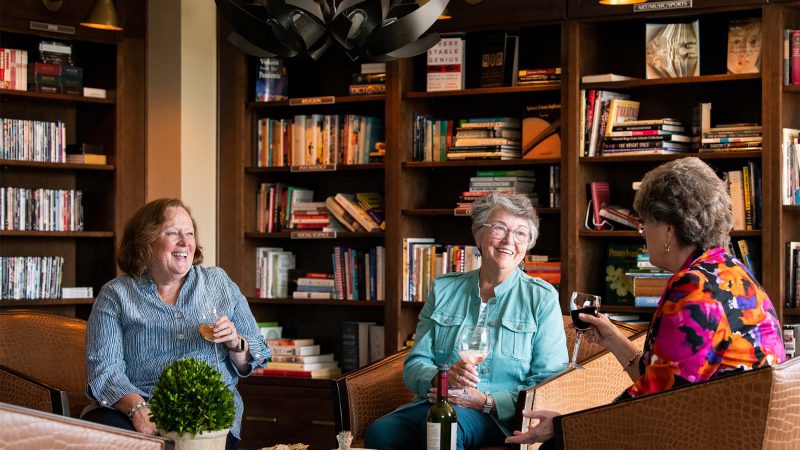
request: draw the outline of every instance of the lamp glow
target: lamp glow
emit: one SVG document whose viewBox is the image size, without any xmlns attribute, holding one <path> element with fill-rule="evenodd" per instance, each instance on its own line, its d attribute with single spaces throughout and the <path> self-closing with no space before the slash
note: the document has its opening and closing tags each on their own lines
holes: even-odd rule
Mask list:
<svg viewBox="0 0 800 450">
<path fill-rule="evenodd" d="M 123 30 L 119 25 L 117 13 L 112 0 L 97 0 L 88 18 L 80 24 L 85 27 L 98 29 L 120 31 Z"/>
</svg>

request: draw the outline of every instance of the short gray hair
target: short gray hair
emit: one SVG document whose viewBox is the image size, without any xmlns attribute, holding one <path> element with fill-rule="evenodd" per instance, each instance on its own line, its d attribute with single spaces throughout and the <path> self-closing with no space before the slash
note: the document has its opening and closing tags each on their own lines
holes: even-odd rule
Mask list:
<svg viewBox="0 0 800 450">
<path fill-rule="evenodd" d="M 475 201 L 472 205 L 471 211 L 472 223 L 472 232 L 476 242 L 480 242 L 478 238 L 492 212 L 499 208 L 504 210 L 510 214 L 527 220 L 531 234 L 527 249 L 530 250 L 535 244 L 538 237 L 539 229 L 539 219 L 530 200 L 526 195 L 518 194 L 492 193 Z"/>
<path fill-rule="evenodd" d="M 718 247 L 727 247 L 730 239 L 729 234 L 733 226 L 732 206 L 730 197 L 725 184 L 707 164 L 695 157 L 687 157 L 664 164 L 645 174 L 640 188 L 634 198 L 634 208 L 643 219 L 653 220 L 674 226 L 679 243 L 685 246 L 695 245 L 702 249 L 708 249 Z"/>
</svg>

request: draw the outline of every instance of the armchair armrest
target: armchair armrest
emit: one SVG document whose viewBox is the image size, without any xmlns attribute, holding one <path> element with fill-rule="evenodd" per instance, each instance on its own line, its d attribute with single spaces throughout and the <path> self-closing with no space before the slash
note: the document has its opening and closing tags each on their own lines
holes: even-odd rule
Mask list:
<svg viewBox="0 0 800 450">
<path fill-rule="evenodd" d="M 752 449 L 767 448 L 762 445 L 770 406 L 770 394 L 773 382 L 772 368 L 766 368 L 726 376 L 708 381 L 557 417 L 554 421 L 555 439 L 561 443 L 564 449 L 635 449 L 652 447 L 656 442 L 668 448 L 699 449 L 722 448 Z"/>
<path fill-rule="evenodd" d="M 392 355 L 343 376 L 333 381 L 334 413 L 336 431 L 347 430 L 352 432 L 354 443 L 361 441 L 369 425 L 376 419 L 390 412 L 399 406 L 411 400 L 414 394 L 406 388 L 402 378 L 404 360 L 409 352 L 407 348 Z"/>
<path fill-rule="evenodd" d="M 67 393 L 44 383 L 36 379 L 4 366 L 0 364 L 0 403 L 6 403 L 55 414 L 69 416 L 69 403 Z"/>
<path fill-rule="evenodd" d="M 605 350 L 580 363 L 585 369 L 569 369 L 520 394 L 518 401 L 518 421 L 521 431 L 536 425 L 538 421 L 521 417 L 521 409 L 551 410 L 566 414 L 611 403 L 624 389 L 631 385 L 631 379 L 621 367 L 615 356 L 609 352 Z M 646 337 L 646 332 L 640 332 L 628 337 L 638 348 L 642 348 Z M 538 448 L 539 444 L 526 446 L 530 450 Z"/>
</svg>

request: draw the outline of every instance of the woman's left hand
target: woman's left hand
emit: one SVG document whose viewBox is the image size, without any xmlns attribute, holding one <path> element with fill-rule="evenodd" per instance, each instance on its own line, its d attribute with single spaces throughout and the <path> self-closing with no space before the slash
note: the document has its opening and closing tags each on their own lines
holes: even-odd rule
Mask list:
<svg viewBox="0 0 800 450">
<path fill-rule="evenodd" d="M 213 342 L 224 344 L 227 349 L 231 350 L 238 347 L 240 340 L 235 326 L 227 316 L 223 315 L 218 318 L 213 329 L 215 338 Z"/>
<path fill-rule="evenodd" d="M 551 439 L 555 436 L 553 425 L 553 418 L 561 414 L 557 412 L 542 410 L 523 410 L 523 417 L 539 420 L 538 424 L 524 432 L 517 430 L 513 431 L 513 436 L 507 437 L 505 440 L 506 443 L 520 444 L 529 444 L 543 442 Z"/>
<path fill-rule="evenodd" d="M 478 410 L 482 410 L 486 401 L 486 394 L 472 387 L 466 387 L 461 389 L 448 389 L 448 401 L 451 405 Z M 427 394 L 428 400 L 431 403 L 435 403 L 438 396 L 437 387 L 432 387 Z"/>
</svg>

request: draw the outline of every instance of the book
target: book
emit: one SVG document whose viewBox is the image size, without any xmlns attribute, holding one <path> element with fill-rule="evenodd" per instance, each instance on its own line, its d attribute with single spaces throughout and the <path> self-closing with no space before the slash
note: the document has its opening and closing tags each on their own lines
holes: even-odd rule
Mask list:
<svg viewBox="0 0 800 450">
<path fill-rule="evenodd" d="M 686 77 L 700 75 L 699 19 L 689 23 L 646 23 L 645 51 L 646 71 L 646 79 Z"/>
<path fill-rule="evenodd" d="M 439 42 L 427 51 L 427 84 L 426 90 L 429 92 L 464 89 L 465 72 L 464 68 L 465 54 L 465 40 L 459 37 L 442 37 Z"/>
<path fill-rule="evenodd" d="M 320 354 L 320 345 L 305 345 L 301 346 L 291 345 L 271 345 L 272 355 L 316 355 Z"/>
<path fill-rule="evenodd" d="M 727 55 L 727 73 L 735 74 L 750 73 L 756 73 L 760 72 L 761 64 L 761 17 L 754 18 L 730 20 L 728 30 Z"/>
<path fill-rule="evenodd" d="M 516 82 L 518 58 L 518 36 L 508 35 L 504 33 L 491 33 L 485 37 L 481 57 L 480 87 L 489 87 L 514 86 Z"/>
<path fill-rule="evenodd" d="M 546 104 L 540 105 L 526 106 L 523 113 L 522 126 L 522 159 L 557 158 L 561 156 L 561 140 L 560 136 L 561 120 L 561 104 Z"/>
<path fill-rule="evenodd" d="M 385 327 L 382 325 L 369 325 L 369 362 L 372 363 L 385 357 Z"/>
<path fill-rule="evenodd" d="M 593 219 L 593 223 L 595 230 L 602 230 L 607 228 L 607 223 L 600 214 L 600 210 L 610 205 L 610 190 L 608 182 L 590 182 L 590 196 L 592 205 Z"/>
<path fill-rule="evenodd" d="M 642 223 L 639 217 L 629 208 L 614 205 L 610 205 L 600 209 L 599 214 L 602 218 L 608 219 L 636 230 L 640 228 Z"/>
<path fill-rule="evenodd" d="M 288 100 L 288 82 L 287 69 L 283 61 L 277 58 L 258 58 L 257 71 L 255 81 L 255 100 L 264 102 Z"/>
<path fill-rule="evenodd" d="M 349 95 L 367 95 L 384 94 L 386 91 L 386 85 L 382 83 L 374 83 L 370 84 L 355 84 L 349 86 Z"/>
<path fill-rule="evenodd" d="M 610 136 L 614 125 L 618 123 L 623 123 L 629 120 L 636 120 L 638 117 L 640 103 L 637 101 L 622 99 L 610 99 L 608 107 L 608 119 L 607 117 L 605 128 L 600 130 L 605 136 Z"/>
<path fill-rule="evenodd" d="M 314 338 L 276 338 L 274 339 L 268 339 L 265 341 L 268 345 L 273 346 L 290 346 L 294 347 L 307 346 L 314 345 Z"/>
<path fill-rule="evenodd" d="M 20 90 L 24 91 L 28 89 L 28 53 L 26 50 L 6 48 L 0 47 L 0 89 L 5 89 Z"/>
<path fill-rule="evenodd" d="M 602 74 L 586 75 L 582 76 L 581 81 L 584 83 L 607 82 L 612 82 L 628 80 L 636 79 L 635 77 L 631 77 L 627 76 L 610 73 Z"/>
<path fill-rule="evenodd" d="M 304 363 L 310 363 L 327 362 L 334 361 L 334 353 L 325 353 L 327 354 L 311 355 L 272 355 L 272 362 Z"/>
<path fill-rule="evenodd" d="M 341 375 L 341 368 L 336 367 L 334 368 L 319 369 L 307 371 L 296 370 L 269 369 L 269 363 L 267 368 L 258 368 L 253 370 L 253 375 L 259 376 L 282 377 L 309 378 L 331 378 Z"/>
<path fill-rule="evenodd" d="M 603 301 L 603 306 L 634 306 L 633 283 L 633 279 L 626 274 L 637 267 L 637 255 L 642 253 L 642 245 L 638 244 L 608 244 L 606 255 L 605 286 L 605 294 Z"/>
<path fill-rule="evenodd" d="M 791 30 L 789 48 L 790 55 L 789 58 L 791 82 L 792 85 L 800 84 L 800 29 Z"/>
<path fill-rule="evenodd" d="M 337 193 L 334 197 L 335 201 L 346 211 L 368 232 L 375 232 L 380 231 L 380 225 L 376 223 L 368 213 L 360 207 L 354 195 L 350 194 Z"/>
<path fill-rule="evenodd" d="M 376 325 L 372 322 L 344 321 L 342 324 L 342 340 L 341 367 L 343 371 L 347 372 L 369 364 L 369 329 L 370 325 Z"/>
<path fill-rule="evenodd" d="M 334 361 L 306 362 L 292 362 L 274 361 L 269 362 L 267 367 L 274 370 L 285 370 L 306 371 L 310 371 L 320 369 L 329 369 L 338 367 L 338 362 Z"/>
</svg>

